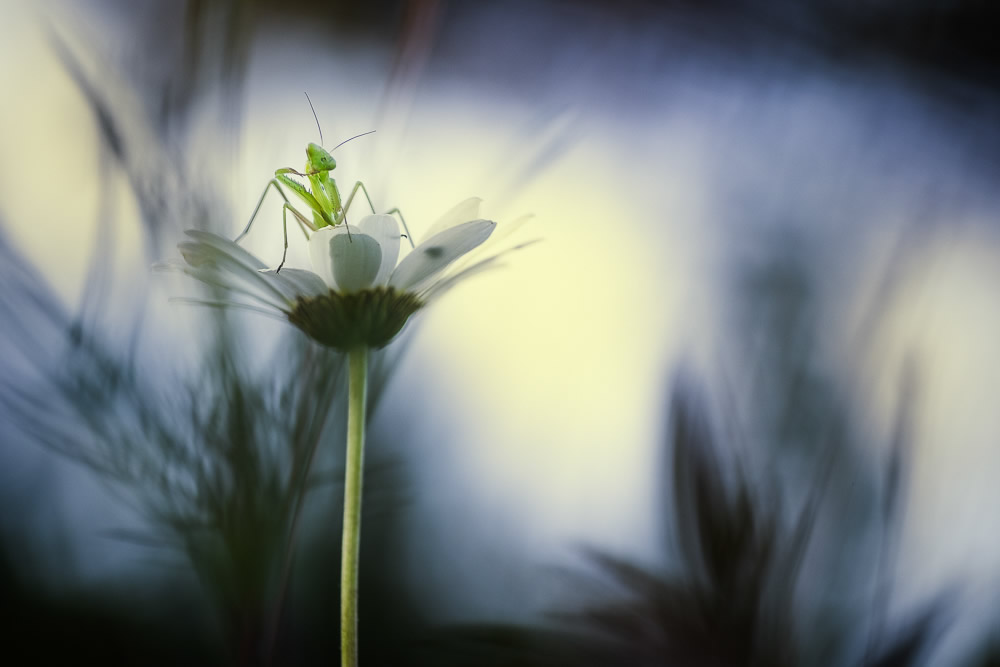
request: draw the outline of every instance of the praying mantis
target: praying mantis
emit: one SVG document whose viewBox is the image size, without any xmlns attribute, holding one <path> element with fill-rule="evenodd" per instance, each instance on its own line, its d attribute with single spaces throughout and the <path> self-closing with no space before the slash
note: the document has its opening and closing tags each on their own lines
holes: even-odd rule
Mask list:
<svg viewBox="0 0 1000 667">
<path fill-rule="evenodd" d="M 331 153 L 318 144 L 309 143 L 306 149 L 307 159 L 305 169 L 301 172 L 289 167 L 277 169 L 262 193 L 247 224 L 234 241 L 238 244 L 250 230 L 270 189 L 274 188 L 284 201 L 282 209 L 284 249 L 281 262 L 275 272 L 279 272 L 286 262 L 288 246 L 287 216 L 290 211 L 308 239 L 310 231 L 314 232 L 326 226 L 335 226 L 345 222 L 348 211 L 358 191 L 362 191 L 373 213 L 375 209 L 367 189 L 362 181 L 357 181 L 346 200 L 342 199 L 340 192 L 330 173 L 337 165 Z M 301 199 L 312 212 L 311 219 L 292 205 L 283 188 L 287 188 Z M 404 218 L 397 207 L 385 212 L 390 215 L 394 213 L 399 217 L 411 246 L 414 245 Z M 321 144 L 323 140 L 321 128 L 310 98 L 305 94 L 319 131 Z M 335 146 L 333 150 L 356 138 L 373 133 L 373 130 L 352 137 Z M 306 178 L 308 185 L 293 179 L 289 174 Z"/>
</svg>

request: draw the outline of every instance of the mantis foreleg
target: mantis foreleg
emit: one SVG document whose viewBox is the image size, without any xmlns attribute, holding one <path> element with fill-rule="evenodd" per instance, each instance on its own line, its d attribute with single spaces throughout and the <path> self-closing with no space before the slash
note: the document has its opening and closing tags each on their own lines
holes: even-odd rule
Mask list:
<svg viewBox="0 0 1000 667">
<path fill-rule="evenodd" d="M 281 262 L 277 268 L 276 273 L 280 272 L 286 260 L 288 247 L 287 226 L 287 214 L 290 210 L 295 217 L 307 239 L 309 238 L 306 226 L 312 231 L 316 231 L 316 227 L 310 222 L 286 200 L 286 202 L 283 206 L 283 232 L 284 248 Z"/>
<path fill-rule="evenodd" d="M 297 221 L 298 221 L 303 232 L 308 237 L 307 228 L 312 231 L 316 231 L 316 226 L 303 214 L 292 205 L 283 190 L 280 181 L 276 178 L 269 181 L 265 187 L 246 226 L 234 241 L 238 243 L 249 231 L 258 214 L 268 190 L 272 187 L 277 191 L 284 201 L 283 208 L 283 227 L 284 249 L 281 263 L 276 271 L 279 271 L 285 262 L 288 247 L 287 230 L 287 214 L 290 210 Z"/>
</svg>

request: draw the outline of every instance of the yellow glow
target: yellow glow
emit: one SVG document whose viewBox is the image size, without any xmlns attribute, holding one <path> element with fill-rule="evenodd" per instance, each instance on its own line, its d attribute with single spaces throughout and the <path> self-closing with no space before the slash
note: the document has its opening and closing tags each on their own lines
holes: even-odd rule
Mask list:
<svg viewBox="0 0 1000 667">
<path fill-rule="evenodd" d="M 890 301 L 884 327 L 872 344 L 871 367 L 866 374 L 877 391 L 873 416 L 880 421 L 891 420 L 898 400 L 900 370 L 907 360 L 914 362 L 917 401 L 914 407 L 912 475 L 907 504 L 907 531 L 900 551 L 904 573 L 920 583 L 906 593 L 916 599 L 952 582 L 960 574 L 990 577 L 1000 563 L 1000 538 L 995 531 L 981 529 L 985 508 L 993 506 L 1000 467 L 996 436 L 1000 429 L 997 399 L 1000 394 L 1000 348 L 996 334 L 1000 329 L 1000 301 L 995 290 L 1000 281 L 1000 239 L 985 226 L 974 225 L 956 228 L 946 227 L 908 255 L 897 294 Z"/>
<path fill-rule="evenodd" d="M 0 154 L 6 157 L 0 164 L 1 212 L 16 246 L 45 268 L 45 277 L 66 303 L 77 304 L 95 249 L 95 227 L 99 215 L 106 214 L 117 220 L 115 262 L 131 271 L 139 270 L 141 262 L 138 217 L 134 202 L 112 160 L 101 160 L 95 118 L 78 88 L 56 56 L 36 15 L 24 5 L 16 4 L 4 10 L 4 20 L 0 24 L 0 40 L 9 59 L 14 57 L 24 65 L 0 67 L 0 86 L 17 94 L 7 96 L 0 108 Z M 108 187 L 109 211 L 99 211 L 102 183 Z"/>
</svg>

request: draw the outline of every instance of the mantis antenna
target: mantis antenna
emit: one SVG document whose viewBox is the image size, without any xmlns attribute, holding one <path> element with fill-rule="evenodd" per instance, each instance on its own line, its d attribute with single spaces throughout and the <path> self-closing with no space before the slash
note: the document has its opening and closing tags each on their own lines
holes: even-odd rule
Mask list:
<svg viewBox="0 0 1000 667">
<path fill-rule="evenodd" d="M 322 130 L 316 113 L 313 105 L 309 97 L 307 92 L 304 92 L 315 120 L 319 132 L 320 138 L 320 145 L 322 146 L 324 142 L 323 139 Z"/>
<path fill-rule="evenodd" d="M 343 141 L 336 146 L 330 151 L 335 150 L 341 146 L 354 139 L 371 134 L 376 132 L 375 129 L 352 137 Z"/>
<path fill-rule="evenodd" d="M 304 92 L 315 120 L 320 138 L 320 145 L 322 146 L 324 142 L 321 127 L 315 109 L 307 92 Z M 354 139 L 374 133 L 375 129 L 367 132 L 356 135 L 341 142 L 330 151 L 335 150 L 341 146 Z"/>
</svg>

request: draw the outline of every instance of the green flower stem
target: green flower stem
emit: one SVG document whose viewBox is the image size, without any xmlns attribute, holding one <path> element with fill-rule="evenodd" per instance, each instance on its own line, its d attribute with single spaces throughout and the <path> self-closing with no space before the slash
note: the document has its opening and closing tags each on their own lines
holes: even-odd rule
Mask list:
<svg viewBox="0 0 1000 667">
<path fill-rule="evenodd" d="M 363 453 L 365 434 L 368 351 L 367 346 L 359 345 L 348 352 L 349 371 L 347 435 L 347 444 L 341 566 L 341 667 L 356 667 L 358 663 L 357 620 L 359 556 L 363 470 Z"/>
</svg>

